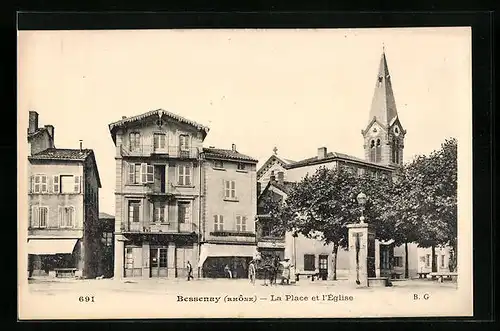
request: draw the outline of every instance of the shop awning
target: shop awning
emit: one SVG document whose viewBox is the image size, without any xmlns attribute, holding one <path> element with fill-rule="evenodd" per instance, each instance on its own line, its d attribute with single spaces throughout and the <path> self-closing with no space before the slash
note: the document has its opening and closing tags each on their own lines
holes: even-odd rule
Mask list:
<svg viewBox="0 0 500 331">
<path fill-rule="evenodd" d="M 257 253 L 257 247 L 254 245 L 238 245 L 216 244 L 202 244 L 200 252 L 200 257 L 198 265 L 200 267 L 202 267 L 205 260 L 209 257 L 255 257 Z"/>
<path fill-rule="evenodd" d="M 72 253 L 76 243 L 79 239 L 29 239 L 28 244 L 28 254 L 41 255 L 69 254 Z"/>
</svg>

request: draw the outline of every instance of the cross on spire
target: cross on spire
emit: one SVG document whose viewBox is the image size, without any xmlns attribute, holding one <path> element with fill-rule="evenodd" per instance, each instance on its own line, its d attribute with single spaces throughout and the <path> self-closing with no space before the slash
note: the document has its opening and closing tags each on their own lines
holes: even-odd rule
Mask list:
<svg viewBox="0 0 500 331">
<path fill-rule="evenodd" d="M 278 150 L 276 146 L 273 148 L 273 151 L 274 155 L 277 155 L 277 152 Z"/>
</svg>

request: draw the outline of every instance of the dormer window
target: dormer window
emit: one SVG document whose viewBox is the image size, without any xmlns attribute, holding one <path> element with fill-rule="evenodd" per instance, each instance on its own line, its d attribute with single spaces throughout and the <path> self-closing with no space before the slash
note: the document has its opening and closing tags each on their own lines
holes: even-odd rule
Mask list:
<svg viewBox="0 0 500 331">
<path fill-rule="evenodd" d="M 245 165 L 244 163 L 238 163 L 237 165 L 237 169 L 243 171 L 245 171 L 246 170 Z"/>
</svg>

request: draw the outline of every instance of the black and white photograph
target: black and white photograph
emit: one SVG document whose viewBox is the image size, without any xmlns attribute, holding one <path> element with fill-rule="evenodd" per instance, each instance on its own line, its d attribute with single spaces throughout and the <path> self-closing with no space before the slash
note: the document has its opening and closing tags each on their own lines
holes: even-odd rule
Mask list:
<svg viewBox="0 0 500 331">
<path fill-rule="evenodd" d="M 294 29 L 46 30 L 18 31 L 18 307 L 20 320 L 69 319 L 269 318 L 343 318 L 472 316 L 472 94 L 471 29 L 467 27 L 417 28 Z"/>
</svg>

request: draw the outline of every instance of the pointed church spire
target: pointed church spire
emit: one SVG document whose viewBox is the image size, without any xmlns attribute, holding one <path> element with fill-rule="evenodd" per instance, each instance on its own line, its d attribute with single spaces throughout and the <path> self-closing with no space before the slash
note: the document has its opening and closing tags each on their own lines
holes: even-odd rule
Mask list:
<svg viewBox="0 0 500 331">
<path fill-rule="evenodd" d="M 383 45 L 383 51 L 381 56 L 378 74 L 371 107 L 369 121 L 373 120 L 374 117 L 384 125 L 388 126 L 398 115 L 397 112 L 396 104 L 392 88 L 391 79 L 387 63 L 385 52 L 385 45 Z"/>
</svg>

